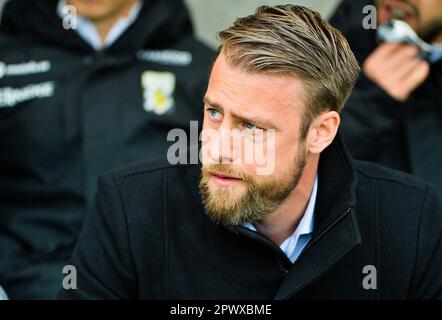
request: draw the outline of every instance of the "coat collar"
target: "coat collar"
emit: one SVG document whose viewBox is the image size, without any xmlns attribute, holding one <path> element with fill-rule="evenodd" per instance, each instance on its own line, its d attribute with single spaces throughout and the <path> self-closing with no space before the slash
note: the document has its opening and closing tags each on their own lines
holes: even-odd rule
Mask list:
<svg viewBox="0 0 442 320">
<path fill-rule="evenodd" d="M 274 299 L 288 299 L 294 295 L 310 283 L 317 279 L 331 268 L 342 258 L 355 247 L 361 243 L 361 237 L 355 214 L 357 177 L 353 163 L 345 149 L 344 144 L 339 134 L 333 142 L 321 155 L 319 166 L 319 184 L 318 195 L 315 212 L 315 225 L 312 239 L 298 259 L 292 266 L 277 292 Z"/>
<path fill-rule="evenodd" d="M 295 263 L 291 264 L 287 257 L 280 251 L 278 246 L 265 237 L 245 228 L 236 226 L 220 227 L 229 232 L 246 236 L 280 252 L 281 259 L 285 259 L 287 265 L 291 266 L 285 278 L 274 296 L 276 300 L 288 299 L 320 277 L 335 265 L 344 256 L 361 243 L 361 237 L 355 214 L 357 176 L 353 161 L 348 154 L 339 132 L 331 145 L 321 154 L 318 171 L 319 181 L 315 212 L 315 223 L 312 238 Z M 198 188 L 196 187 L 193 193 L 199 198 Z"/>
</svg>

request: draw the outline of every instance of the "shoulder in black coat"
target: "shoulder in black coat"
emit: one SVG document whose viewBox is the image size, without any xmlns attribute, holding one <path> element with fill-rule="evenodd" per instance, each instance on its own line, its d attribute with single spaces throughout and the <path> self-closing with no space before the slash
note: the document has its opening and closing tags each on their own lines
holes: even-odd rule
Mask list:
<svg viewBox="0 0 442 320">
<path fill-rule="evenodd" d="M 70 264 L 76 267 L 78 279 L 77 290 L 61 290 L 59 297 L 65 299 L 339 299 L 423 299 L 442 298 L 442 213 L 441 204 L 430 186 L 411 176 L 368 163 L 350 160 L 338 138 L 321 156 L 319 171 L 319 184 L 313 238 L 295 263 L 291 264 L 279 248 L 264 236 L 241 227 L 215 225 L 204 212 L 198 191 L 199 165 L 170 166 L 166 161 L 143 163 L 103 176 L 100 180 L 95 206 L 85 222 Z"/>
</svg>

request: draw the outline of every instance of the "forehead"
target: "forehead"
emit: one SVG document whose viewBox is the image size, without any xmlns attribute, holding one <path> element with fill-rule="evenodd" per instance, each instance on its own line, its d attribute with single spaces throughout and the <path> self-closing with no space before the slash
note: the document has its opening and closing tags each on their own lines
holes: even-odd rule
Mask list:
<svg viewBox="0 0 442 320">
<path fill-rule="evenodd" d="M 245 71 L 238 67 L 231 66 L 226 60 L 224 54 L 220 54 L 215 62 L 210 76 L 208 88 L 206 96 L 211 102 L 222 105 L 223 109 L 253 114 L 259 114 L 274 118 L 300 112 L 304 106 L 305 94 L 304 86 L 302 80 L 295 75 L 258 74 Z"/>
</svg>

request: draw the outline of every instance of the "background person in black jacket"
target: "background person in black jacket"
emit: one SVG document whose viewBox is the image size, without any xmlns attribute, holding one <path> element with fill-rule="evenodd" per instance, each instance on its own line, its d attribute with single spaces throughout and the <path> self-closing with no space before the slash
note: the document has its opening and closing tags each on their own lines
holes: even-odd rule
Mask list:
<svg viewBox="0 0 442 320">
<path fill-rule="evenodd" d="M 442 0 L 380 0 L 375 2 L 367 0 L 344 0 L 331 19 L 331 23 L 344 33 L 362 67 L 361 77 L 356 85 L 343 113 L 342 131 L 350 150 L 355 158 L 374 161 L 392 168 L 412 173 L 434 184 L 442 198 L 442 89 L 442 59 L 430 63 L 419 58 L 419 52 L 416 46 L 396 43 L 377 43 L 376 38 L 376 30 L 365 30 L 361 21 L 367 16 L 363 12 L 363 6 L 376 4 L 377 9 L 378 25 L 383 24 L 393 16 L 408 22 L 423 40 L 431 44 L 442 45 Z"/>
<path fill-rule="evenodd" d="M 72 0 L 68 1 L 48 0 L 41 1 L 11 0 L 5 5 L 0 28 L 0 281 L 10 298 L 53 298 L 62 280 L 62 269 L 71 253 L 85 213 L 90 209 L 99 174 L 112 168 L 142 159 L 157 157 L 167 150 L 166 135 L 171 128 L 189 129 L 189 120 L 198 120 L 201 115 L 201 98 L 205 88 L 212 51 L 193 38 L 191 25 L 185 5 L 179 0 L 160 0 L 138 1 L 115 0 L 91 1 Z"/>
</svg>

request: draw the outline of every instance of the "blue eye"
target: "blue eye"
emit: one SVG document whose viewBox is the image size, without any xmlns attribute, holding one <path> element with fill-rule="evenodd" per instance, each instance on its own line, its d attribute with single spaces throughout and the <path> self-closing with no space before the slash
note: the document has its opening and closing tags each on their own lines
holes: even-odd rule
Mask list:
<svg viewBox="0 0 442 320">
<path fill-rule="evenodd" d="M 257 128 L 257 126 L 256 126 L 251 123 L 247 122 L 246 124 L 246 128 L 250 130 L 256 130 Z"/>
<path fill-rule="evenodd" d="M 216 109 L 212 108 L 208 108 L 207 111 L 212 122 L 218 122 L 222 121 L 222 115 L 220 111 Z"/>
</svg>

